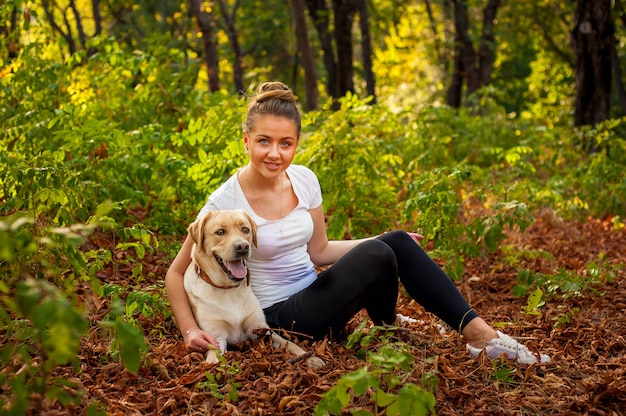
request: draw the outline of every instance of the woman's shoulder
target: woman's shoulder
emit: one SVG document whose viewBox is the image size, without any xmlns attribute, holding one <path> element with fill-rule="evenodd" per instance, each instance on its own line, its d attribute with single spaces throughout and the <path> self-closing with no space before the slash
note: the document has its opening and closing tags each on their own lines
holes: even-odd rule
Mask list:
<svg viewBox="0 0 626 416">
<path fill-rule="evenodd" d="M 220 210 L 221 209 L 233 209 L 231 208 L 226 208 L 233 205 L 236 205 L 237 199 L 237 189 L 238 185 L 237 176 L 237 172 L 230 177 L 209 195 L 209 201 L 214 203 L 217 206 L 221 206 Z"/>
<path fill-rule="evenodd" d="M 320 205 L 322 201 L 321 190 L 320 184 L 318 178 L 312 170 L 302 165 L 291 165 L 287 170 L 293 185 L 293 188 L 301 203 L 308 209 L 314 208 Z"/>
<path fill-rule="evenodd" d="M 308 182 L 313 181 L 317 182 L 318 180 L 317 175 L 309 168 L 303 165 L 292 164 L 288 167 L 287 172 L 290 176 L 307 181 Z"/>
</svg>

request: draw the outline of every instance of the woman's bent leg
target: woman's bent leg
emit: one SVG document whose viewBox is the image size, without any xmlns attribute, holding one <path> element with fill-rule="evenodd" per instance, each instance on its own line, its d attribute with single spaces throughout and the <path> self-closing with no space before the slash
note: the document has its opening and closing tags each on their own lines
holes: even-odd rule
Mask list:
<svg viewBox="0 0 626 416">
<path fill-rule="evenodd" d="M 371 319 L 377 324 L 394 322 L 398 290 L 398 271 L 395 255 L 389 246 L 378 240 L 371 240 L 362 243 L 346 254 L 328 269 L 321 273 L 316 281 L 307 288 L 289 298 L 284 303 L 265 309 L 269 327 L 279 327 L 308 334 L 320 339 L 327 334 L 337 334 L 342 330 L 350 319 L 362 309 L 366 309 Z"/>
<path fill-rule="evenodd" d="M 433 313 L 457 331 L 461 332 L 470 321 L 478 316 L 463 297 L 449 277 L 408 234 L 402 231 L 395 231 L 380 235 L 378 239 L 389 245 L 394 252 L 398 263 L 398 274 L 403 285 L 411 297 L 427 310 Z"/>
</svg>

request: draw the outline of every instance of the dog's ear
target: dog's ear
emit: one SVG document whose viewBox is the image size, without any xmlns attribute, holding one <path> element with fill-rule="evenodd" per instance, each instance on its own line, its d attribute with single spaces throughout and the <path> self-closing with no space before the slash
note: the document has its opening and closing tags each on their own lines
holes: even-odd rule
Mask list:
<svg viewBox="0 0 626 416">
<path fill-rule="evenodd" d="M 213 214 L 213 211 L 209 211 L 202 217 L 198 219 L 188 226 L 188 233 L 191 238 L 196 245 L 201 246 L 203 242 L 204 238 L 204 226 Z"/>
<path fill-rule="evenodd" d="M 248 212 L 244 211 L 244 213 L 250 225 L 250 227 L 252 234 L 252 241 L 255 247 L 258 247 L 257 236 L 257 227 L 256 223 L 253 219 Z"/>
</svg>

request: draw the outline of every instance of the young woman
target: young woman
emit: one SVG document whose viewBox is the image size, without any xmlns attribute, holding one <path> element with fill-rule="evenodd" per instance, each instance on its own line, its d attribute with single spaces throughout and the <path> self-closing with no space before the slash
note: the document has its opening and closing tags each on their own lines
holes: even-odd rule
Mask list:
<svg viewBox="0 0 626 416">
<path fill-rule="evenodd" d="M 542 354 L 535 356 L 527 347 L 508 336 L 494 330 L 470 307 L 451 280 L 421 248 L 418 243 L 423 237 L 418 234 L 395 231 L 371 238 L 352 240 L 329 241 L 326 233 L 320 185 L 314 173 L 306 167 L 292 164 L 301 132 L 301 116 L 293 92 L 281 82 L 269 82 L 260 85 L 249 105 L 243 130 L 244 143 L 250 162 L 210 195 L 198 218 L 210 210 L 244 209 L 252 215 L 258 225 L 258 248 L 254 248 L 248 265 L 252 276 L 251 285 L 263 308 L 270 327 L 292 330 L 319 338 L 327 334 L 336 334 L 364 307 L 374 324 L 391 324 L 409 319 L 395 312 L 398 293 L 398 277 L 411 297 L 463 335 L 467 341 L 467 349 L 475 358 L 483 349 L 491 360 L 504 353 L 511 359 L 528 364 L 549 362 L 551 358 Z M 203 352 L 217 344 L 212 335 L 199 329 L 193 315 L 183 285 L 183 274 L 190 263 L 191 239 L 187 237 L 180 251 L 168 270 L 165 281 L 169 301 L 188 350 Z M 332 265 L 318 275 L 314 266 Z"/>
</svg>

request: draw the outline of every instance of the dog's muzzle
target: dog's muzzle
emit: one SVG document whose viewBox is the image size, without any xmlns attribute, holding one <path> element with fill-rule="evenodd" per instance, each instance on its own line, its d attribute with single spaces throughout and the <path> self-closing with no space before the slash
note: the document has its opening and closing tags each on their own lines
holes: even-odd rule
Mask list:
<svg viewBox="0 0 626 416">
<path fill-rule="evenodd" d="M 225 261 L 220 257 L 214 253 L 214 256 L 220 266 L 229 279 L 235 282 L 240 282 L 248 277 L 248 269 L 246 260 L 243 257 L 237 260 L 231 261 Z"/>
</svg>

